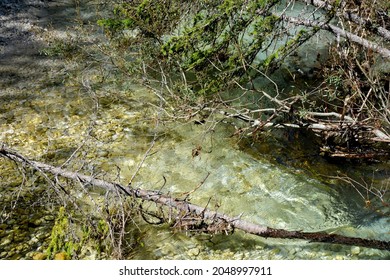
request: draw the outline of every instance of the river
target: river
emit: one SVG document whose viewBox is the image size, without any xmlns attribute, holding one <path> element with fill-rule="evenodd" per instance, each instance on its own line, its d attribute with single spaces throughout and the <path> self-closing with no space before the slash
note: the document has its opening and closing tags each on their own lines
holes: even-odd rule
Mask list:
<svg viewBox="0 0 390 280">
<path fill-rule="evenodd" d="M 383 206 L 372 196 L 372 208 L 365 207 L 364 200 L 354 188 L 326 176 L 346 173 L 353 178 L 363 177 L 368 185 L 389 188 L 388 163 L 360 163 L 329 161 L 318 154 L 310 136 L 296 131 L 282 131 L 266 135 L 255 142 L 233 136 L 235 131 L 231 124 L 210 122 L 201 124 L 192 120 L 171 120 L 165 117 L 160 98 L 147 86 L 121 72 L 117 66 L 121 60 L 112 61 L 107 55 L 111 50 L 102 30 L 96 25 L 96 19 L 108 10 L 103 1 L 25 1 L 15 10 L 16 1 L 9 0 L 0 5 L 2 29 L 0 67 L 0 141 L 30 158 L 124 183 L 135 175 L 132 186 L 148 189 L 159 189 L 174 196 L 179 196 L 200 186 L 191 196 L 192 203 L 213 208 L 234 217 L 241 215 L 243 219 L 263 225 L 290 230 L 324 231 L 358 237 L 390 241 L 390 223 L 388 206 Z M 390 259 L 390 252 L 353 246 L 311 243 L 299 240 L 266 239 L 252 236 L 237 231 L 232 235 L 219 234 L 214 236 L 175 231 L 164 225 L 152 226 L 137 221 L 142 241 L 126 257 L 134 259 Z M 0 239 L 0 259 L 31 259 L 48 248 L 59 204 L 45 189 L 49 186 L 34 172 L 23 169 L 4 159 L 0 159 L 1 176 L 0 191 L 1 210 Z M 87 247 L 81 255 L 83 259 L 110 258 Z"/>
</svg>

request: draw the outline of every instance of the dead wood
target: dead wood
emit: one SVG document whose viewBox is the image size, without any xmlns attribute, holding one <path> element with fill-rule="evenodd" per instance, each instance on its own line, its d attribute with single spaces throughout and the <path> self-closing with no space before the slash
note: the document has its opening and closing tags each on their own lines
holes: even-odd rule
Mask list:
<svg viewBox="0 0 390 280">
<path fill-rule="evenodd" d="M 342 37 L 360 45 L 368 49 L 372 50 L 376 52 L 386 59 L 390 59 L 390 50 L 385 47 L 383 47 L 376 43 L 372 41 L 362 38 L 355 34 L 338 27 L 334 25 L 316 20 L 309 20 L 282 15 L 281 17 L 282 19 L 294 24 L 323 29 L 331 32 L 338 36 Z"/>
<path fill-rule="evenodd" d="M 335 11 L 337 15 L 338 15 L 345 19 L 345 20 L 354 22 L 354 23 L 364 27 L 387 40 L 390 41 L 390 31 L 385 28 L 384 27 L 375 25 L 373 22 L 368 19 L 364 19 L 357 14 L 351 11 L 344 11 L 341 9 L 337 9 L 326 1 L 318 0 L 302 0 L 309 5 L 313 5 L 319 8 L 322 8 L 326 10 L 331 12 Z"/>
<path fill-rule="evenodd" d="M 243 230 L 246 233 L 268 238 L 297 239 L 302 239 L 311 242 L 316 242 L 359 246 L 384 250 L 390 250 L 390 241 L 385 241 L 343 236 L 336 234 L 329 234 L 325 232 L 313 232 L 291 231 L 272 228 L 262 225 L 255 224 L 241 219 L 241 217 L 231 217 L 221 213 L 190 203 L 186 200 L 183 200 L 163 194 L 159 191 L 136 189 L 116 183 L 110 182 L 60 168 L 36 161 L 30 160 L 22 155 L 8 148 L 3 145 L 0 149 L 0 156 L 7 158 L 15 162 L 24 164 L 29 166 L 40 172 L 47 173 L 78 181 L 91 186 L 102 188 L 106 190 L 118 192 L 118 190 L 124 195 L 140 199 L 144 201 L 150 201 L 155 203 L 160 206 L 165 206 L 171 209 L 175 209 L 184 214 L 174 217 L 176 224 L 180 223 L 184 229 L 194 230 L 201 229 L 201 232 L 214 233 L 230 233 L 235 229 Z"/>
</svg>

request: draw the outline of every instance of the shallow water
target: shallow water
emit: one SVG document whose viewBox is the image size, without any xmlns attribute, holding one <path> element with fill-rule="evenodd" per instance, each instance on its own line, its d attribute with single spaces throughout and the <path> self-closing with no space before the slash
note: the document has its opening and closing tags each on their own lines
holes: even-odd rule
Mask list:
<svg viewBox="0 0 390 280">
<path fill-rule="evenodd" d="M 205 182 L 189 197 L 192 203 L 210 207 L 234 217 L 241 215 L 243 219 L 267 226 L 290 230 L 325 231 L 359 237 L 390 240 L 390 221 L 388 216 L 382 214 L 387 208 L 377 212 L 364 208 L 364 202 L 354 189 L 321 176 L 335 174 L 339 170 L 368 176 L 373 170 L 380 169 L 386 175 L 376 183 L 386 185 L 388 165 L 382 164 L 363 166 L 351 164 L 343 165 L 328 162 L 319 156 L 299 137 L 295 140 L 282 132 L 261 139 L 254 143 L 250 139 L 238 140 L 231 125 L 221 123 L 214 127 L 211 121 L 199 126 L 193 120 L 173 122 L 165 117 L 158 98 L 150 89 L 123 75 L 94 47 L 94 42 L 105 43 L 98 28 L 92 37 L 83 37 L 92 55 L 86 56 L 82 49 L 69 49 L 71 57 L 45 56 L 36 51 L 28 55 L 9 52 L 2 56 L 2 62 L 18 59 L 24 68 L 9 69 L 2 64 L 1 80 L 8 82 L 2 84 L 0 96 L 0 141 L 32 158 L 58 165 L 67 162 L 66 166 L 73 168 L 83 165 L 83 172 L 105 172 L 103 178 L 127 183 L 134 174 L 156 135 L 157 139 L 150 154 L 146 159 L 134 180 L 133 186 L 148 189 L 157 189 L 178 197 L 194 189 L 210 174 Z M 213 236 L 174 231 L 166 226 L 154 226 L 139 224 L 143 231 L 142 247 L 134 249 L 130 257 L 136 259 L 390 259 L 390 252 L 357 247 L 313 243 L 297 240 L 265 239 L 237 232 L 231 236 L 219 235 Z M 19 186 L 22 180 L 15 167 L 4 159 L 0 159 L 2 181 L 0 188 L 2 223 L 0 230 L 0 259 L 31 258 L 34 252 L 45 251 L 54 218 L 48 207 L 40 203 L 33 191 L 43 192 L 32 173 L 27 185 L 33 188 L 29 196 Z M 96 25 L 88 22 L 97 6 L 93 8 L 74 6 L 70 0 L 65 9 L 60 4 L 49 7 L 44 14 L 52 17 L 52 27 L 40 35 L 52 42 L 67 36 L 77 36 L 78 32 L 89 30 Z M 76 21 L 66 20 L 74 17 L 85 20 L 85 30 Z M 22 193 L 19 204 L 11 205 L 18 193 Z M 37 21 L 36 26 L 46 27 L 47 22 Z M 193 149 L 199 149 L 199 155 L 193 156 Z M 37 50 L 46 50 L 37 43 Z M 56 49 L 56 44 L 45 51 Z M 67 161 L 74 152 L 77 156 Z M 28 208 L 33 202 L 36 207 Z M 165 177 L 166 183 L 161 190 Z"/>
</svg>

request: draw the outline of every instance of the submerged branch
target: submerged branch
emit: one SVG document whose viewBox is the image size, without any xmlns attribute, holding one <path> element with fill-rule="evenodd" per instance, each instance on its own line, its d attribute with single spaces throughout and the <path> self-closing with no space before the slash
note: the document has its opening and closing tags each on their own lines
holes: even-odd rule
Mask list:
<svg viewBox="0 0 390 280">
<path fill-rule="evenodd" d="M 267 238 L 302 239 L 311 242 L 317 242 L 359 246 L 384 250 L 390 250 L 390 242 L 386 241 L 349 237 L 336 234 L 329 234 L 325 232 L 312 232 L 290 231 L 280 229 L 276 229 L 242 220 L 239 216 L 235 218 L 191 203 L 186 200 L 182 200 L 163 194 L 158 191 L 135 189 L 115 183 L 109 182 L 79 173 L 70 171 L 43 163 L 36 161 L 30 160 L 18 153 L 3 146 L 0 149 L 0 156 L 11 160 L 18 163 L 26 164 L 39 171 L 50 173 L 56 176 L 61 176 L 70 179 L 80 181 L 86 184 L 112 191 L 120 191 L 123 195 L 137 198 L 146 201 L 150 201 L 160 205 L 179 210 L 179 212 L 188 214 L 187 216 L 194 219 L 201 220 L 202 226 L 206 225 L 205 229 L 209 232 L 216 232 L 215 225 L 223 225 L 223 230 L 218 232 L 227 232 L 227 229 L 238 229 L 247 233 Z"/>
</svg>

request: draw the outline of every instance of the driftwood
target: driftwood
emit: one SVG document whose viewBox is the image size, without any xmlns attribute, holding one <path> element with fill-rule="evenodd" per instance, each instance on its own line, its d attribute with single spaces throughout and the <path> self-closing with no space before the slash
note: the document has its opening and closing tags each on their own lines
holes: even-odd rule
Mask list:
<svg viewBox="0 0 390 280">
<path fill-rule="evenodd" d="M 151 201 L 161 206 L 165 206 L 171 209 L 175 209 L 182 213 L 177 222 L 181 224 L 183 229 L 200 229 L 205 232 L 216 233 L 224 232 L 229 233 L 236 229 L 241 230 L 247 233 L 267 238 L 300 239 L 306 240 L 310 242 L 316 242 L 359 246 L 384 250 L 390 250 L 390 241 L 372 240 L 345 236 L 323 232 L 313 232 L 291 231 L 272 228 L 262 225 L 255 224 L 241 219 L 241 217 L 230 217 L 224 214 L 202 207 L 189 203 L 185 198 L 184 200 L 165 195 L 158 191 L 136 189 L 116 183 L 106 181 L 75 172 L 70 171 L 43 163 L 31 160 L 14 151 L 2 146 L 0 149 L 0 156 L 11 160 L 18 163 L 26 164 L 41 172 L 63 177 L 81 182 L 85 184 L 111 191 L 119 191 L 124 195 L 140 199 L 144 201 Z M 183 223 L 183 218 L 186 218 L 187 222 Z M 193 222 L 187 220 L 191 218 Z"/>
</svg>

